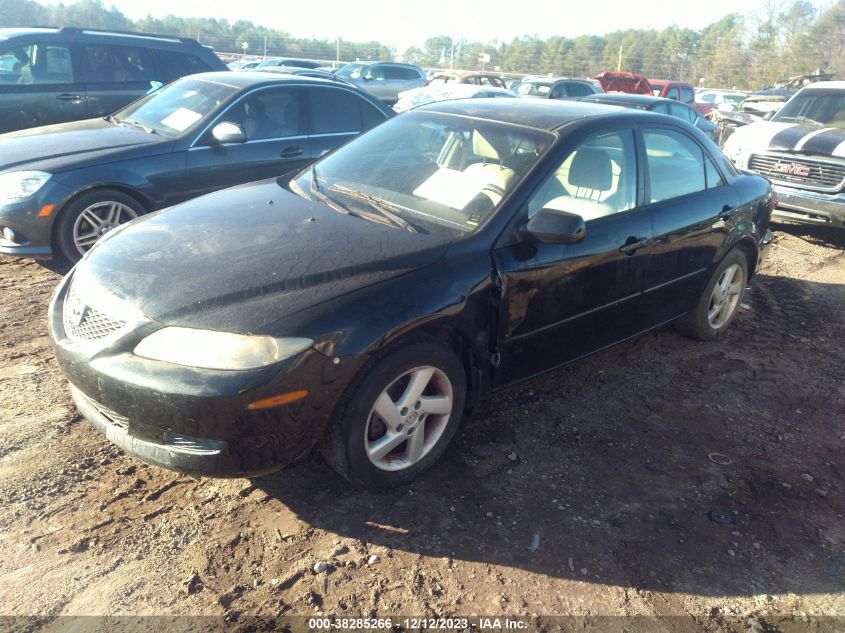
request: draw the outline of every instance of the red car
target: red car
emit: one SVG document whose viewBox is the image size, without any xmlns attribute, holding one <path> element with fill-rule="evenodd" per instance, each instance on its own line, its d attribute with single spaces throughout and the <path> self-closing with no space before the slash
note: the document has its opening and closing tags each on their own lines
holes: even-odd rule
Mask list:
<svg viewBox="0 0 845 633">
<path fill-rule="evenodd" d="M 595 76 L 594 79 L 598 80 L 603 88 L 604 92 L 617 92 L 652 95 L 652 88 L 647 78 L 643 76 L 628 72 L 624 72 L 606 71 Z"/>
<path fill-rule="evenodd" d="M 713 104 L 701 103 L 695 102 L 695 91 L 692 84 L 677 81 L 657 79 L 651 79 L 649 82 L 651 86 L 653 96 L 668 98 L 684 103 L 698 111 L 703 116 L 713 108 Z"/>
</svg>

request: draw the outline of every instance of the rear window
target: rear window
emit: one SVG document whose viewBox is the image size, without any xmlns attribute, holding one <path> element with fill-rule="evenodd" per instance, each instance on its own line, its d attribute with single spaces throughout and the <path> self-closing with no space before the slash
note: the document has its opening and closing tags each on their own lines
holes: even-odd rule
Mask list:
<svg viewBox="0 0 845 633">
<path fill-rule="evenodd" d="M 157 80 L 166 83 L 187 75 L 209 71 L 212 69 L 208 65 L 196 56 L 182 52 L 155 50 L 154 54 L 157 71 Z"/>
</svg>

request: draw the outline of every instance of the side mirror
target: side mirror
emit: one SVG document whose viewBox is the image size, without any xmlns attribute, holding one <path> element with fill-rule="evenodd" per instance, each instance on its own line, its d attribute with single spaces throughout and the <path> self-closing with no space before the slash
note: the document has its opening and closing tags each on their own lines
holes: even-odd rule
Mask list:
<svg viewBox="0 0 845 633">
<path fill-rule="evenodd" d="M 534 215 L 520 231 L 520 235 L 525 239 L 542 243 L 559 244 L 571 244 L 583 241 L 586 235 L 586 229 L 584 220 L 580 215 L 548 208 L 543 208 Z"/>
<path fill-rule="evenodd" d="M 762 119 L 766 121 L 771 120 L 775 113 L 774 111 L 769 111 L 765 113 L 764 114 L 762 118 Z"/>
<path fill-rule="evenodd" d="M 373 79 L 373 78 L 372 74 L 368 72 L 363 77 L 364 80 L 367 81 L 372 81 Z"/>
<path fill-rule="evenodd" d="M 240 125 L 225 121 L 218 124 L 213 128 L 212 133 L 213 138 L 220 144 L 231 143 L 242 143 L 246 142 L 246 136 Z"/>
</svg>

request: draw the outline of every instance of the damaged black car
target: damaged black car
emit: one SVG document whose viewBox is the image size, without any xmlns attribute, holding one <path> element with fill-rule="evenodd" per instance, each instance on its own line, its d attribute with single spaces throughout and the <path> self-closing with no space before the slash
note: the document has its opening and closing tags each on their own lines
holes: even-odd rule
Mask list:
<svg viewBox="0 0 845 633">
<path fill-rule="evenodd" d="M 764 177 L 738 172 L 702 132 L 674 117 L 601 105 L 550 100 L 474 100 L 433 104 L 388 121 L 293 176 L 226 189 L 123 225 L 98 242 L 60 284 L 50 306 L 50 329 L 57 356 L 79 410 L 110 440 L 146 462 L 189 473 L 215 476 L 258 475 L 290 464 L 318 449 L 341 475 L 362 486 L 383 487 L 405 483 L 436 463 L 455 434 L 464 411 L 491 391 L 549 370 L 670 322 L 697 339 L 714 340 L 729 327 L 768 243 L 773 191 Z"/>
</svg>

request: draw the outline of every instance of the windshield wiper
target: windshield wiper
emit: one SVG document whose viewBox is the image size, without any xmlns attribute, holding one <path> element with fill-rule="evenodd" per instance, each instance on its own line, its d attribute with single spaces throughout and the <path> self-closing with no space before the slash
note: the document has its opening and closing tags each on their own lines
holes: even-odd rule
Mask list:
<svg viewBox="0 0 845 633">
<path fill-rule="evenodd" d="M 150 134 L 156 134 L 156 131 L 150 127 L 133 120 L 127 119 L 116 119 L 114 120 L 120 123 L 124 123 L 141 129 Z"/>
<path fill-rule="evenodd" d="M 345 207 L 325 194 L 321 191 L 317 176 L 316 166 L 312 164 L 310 171 L 310 193 L 312 197 L 322 202 L 334 210 L 344 214 L 350 214 L 350 210 Z"/>
<path fill-rule="evenodd" d="M 329 190 L 366 203 L 383 217 L 387 219 L 395 226 L 411 232 L 417 232 L 417 230 L 408 222 L 394 213 L 399 207 L 388 202 L 368 194 L 343 187 L 335 186 L 331 186 Z"/>
<path fill-rule="evenodd" d="M 813 124 L 817 126 L 821 127 L 825 124 L 805 116 L 787 116 L 781 118 L 781 120 L 788 119 L 803 123 L 808 123 Z"/>
</svg>

